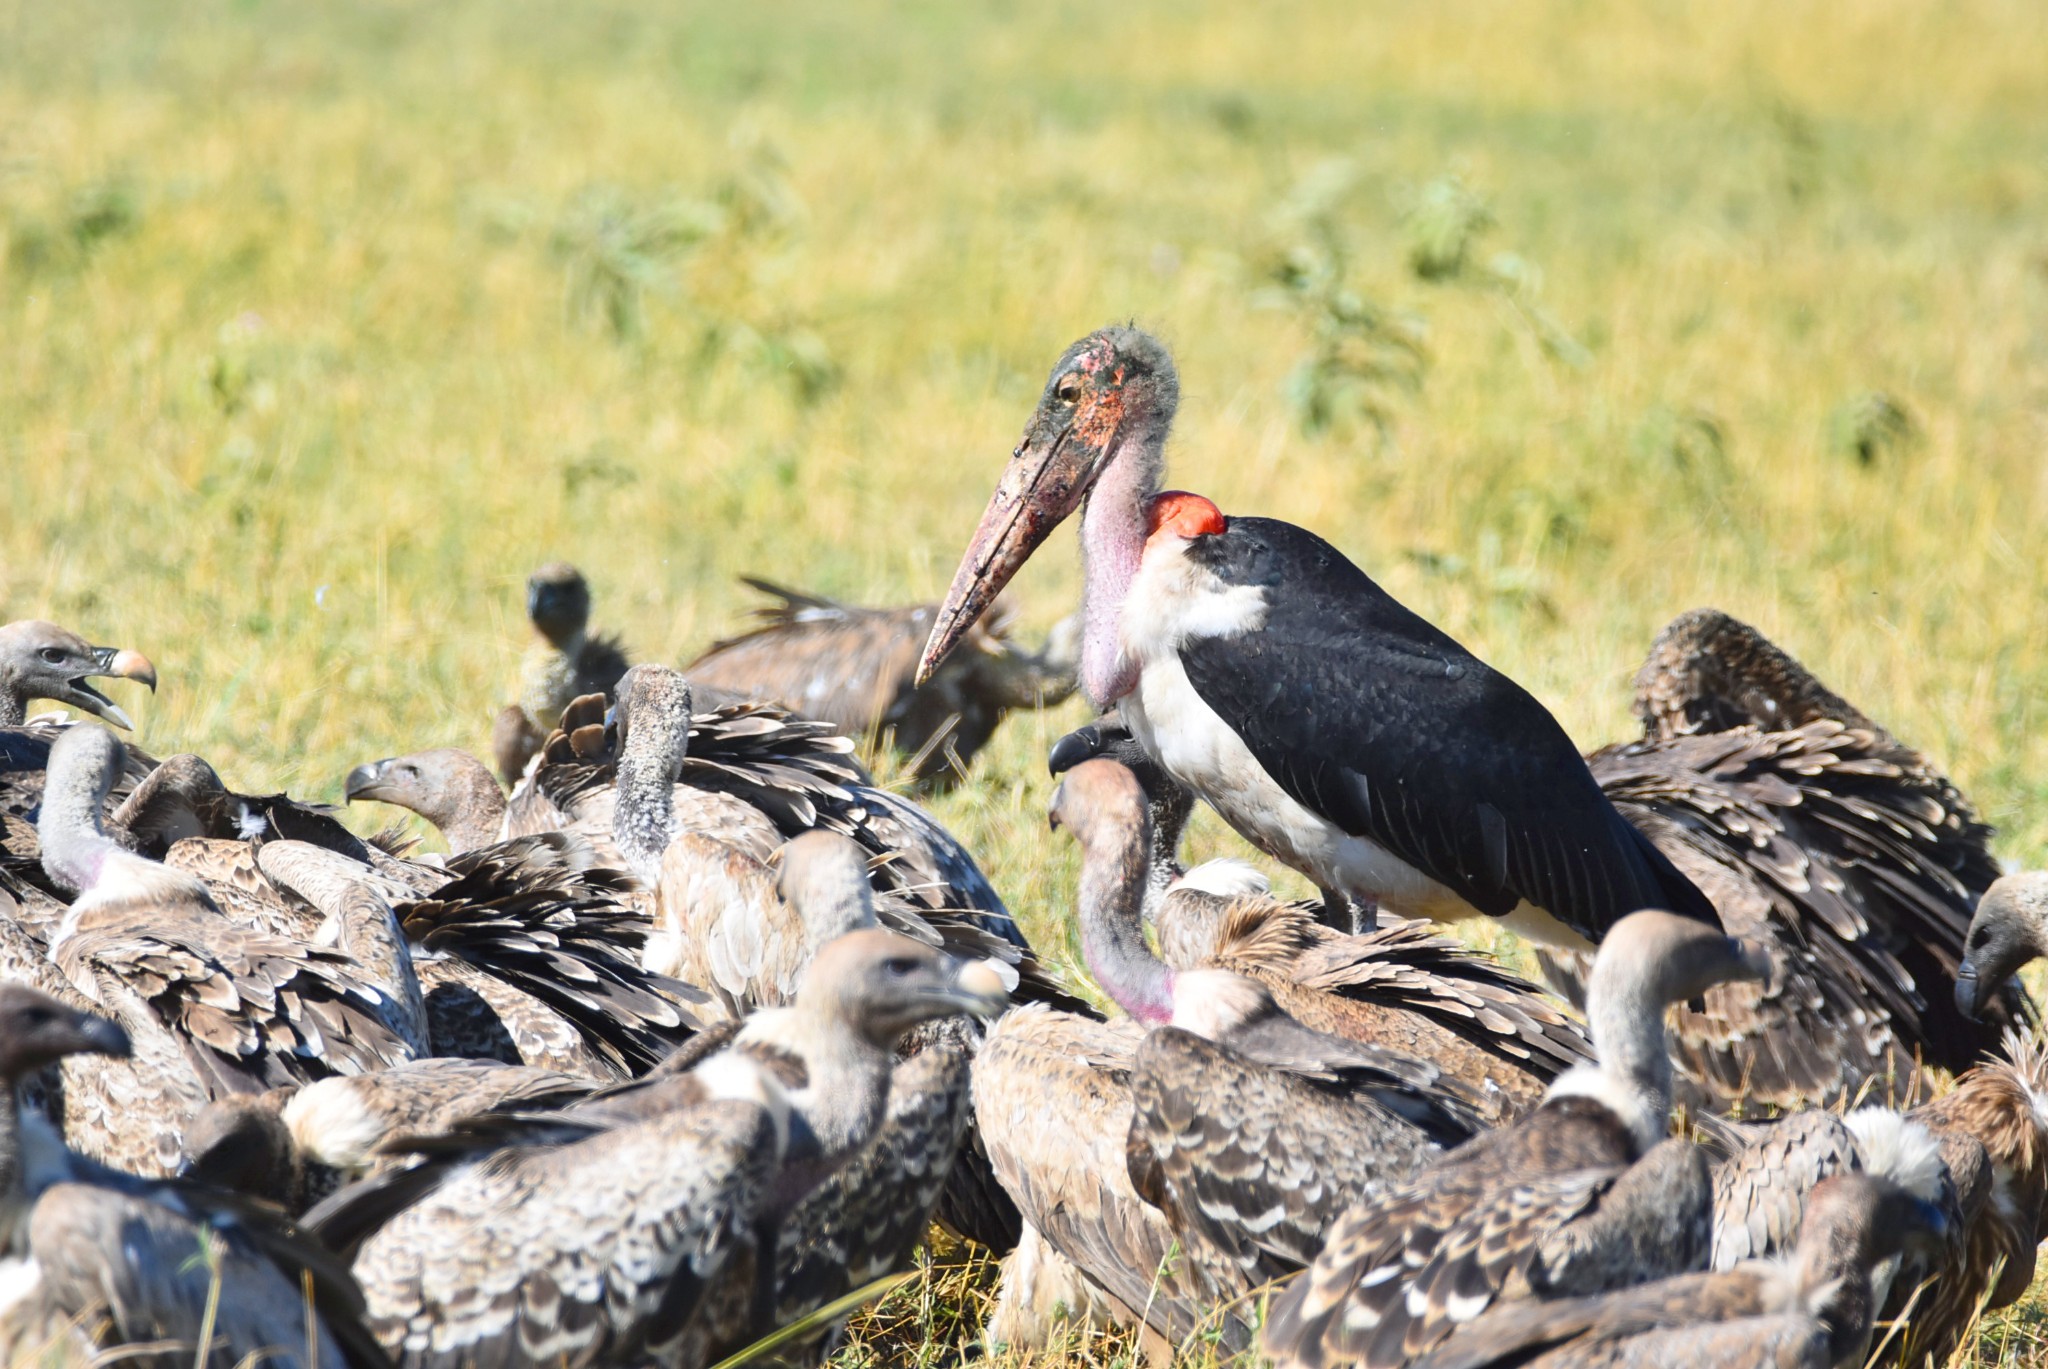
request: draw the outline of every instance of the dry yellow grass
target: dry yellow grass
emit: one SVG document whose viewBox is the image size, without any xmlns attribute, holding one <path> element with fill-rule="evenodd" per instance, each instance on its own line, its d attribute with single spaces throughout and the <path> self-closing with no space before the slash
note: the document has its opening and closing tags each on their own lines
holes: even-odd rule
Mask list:
<svg viewBox="0 0 2048 1369">
<path fill-rule="evenodd" d="M 572 556 L 642 656 L 679 659 L 736 619 L 744 570 L 873 601 L 936 593 L 1058 349 L 1104 320 L 1137 318 L 1177 348 L 1186 394 L 1173 477 L 1234 509 L 1305 521 L 1546 700 L 1588 746 L 1626 732 L 1626 680 L 1659 623 L 1704 602 L 1756 621 L 1851 698 L 1947 763 L 2021 862 L 2048 858 L 2048 312 L 2048 11 L 2036 4 L 1576 3 L 1365 7 L 1329 0 L 1245 6 L 802 3 L 776 6 L 161 4 L 12 2 L 0 27 L 0 616 L 48 615 L 157 657 L 165 688 L 133 710 L 152 749 L 206 752 L 234 782 L 331 798 L 354 761 L 434 743 L 480 743 L 522 644 L 518 583 L 540 559 Z M 1385 435 L 1359 423 L 1304 437 L 1285 392 L 1312 320 L 1271 300 L 1269 266 L 1323 226 L 1344 249 L 1351 290 L 1426 329 L 1421 387 L 1385 391 Z M 970 785 L 941 805 L 1040 937 L 1057 944 L 1071 861 L 1043 832 L 1043 747 L 1081 713 L 1013 722 Z M 1430 282 L 1411 267 L 1419 226 L 1458 184 L 1491 212 L 1461 276 Z M 1072 552 L 1055 546 L 1019 585 L 1031 622 L 1049 623 L 1076 594 Z M 1301 186 L 1328 192 L 1304 220 Z"/>
</svg>

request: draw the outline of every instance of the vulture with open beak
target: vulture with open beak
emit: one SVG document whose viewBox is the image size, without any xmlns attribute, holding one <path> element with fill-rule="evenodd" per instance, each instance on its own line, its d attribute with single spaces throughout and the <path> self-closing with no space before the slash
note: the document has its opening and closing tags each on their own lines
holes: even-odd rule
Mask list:
<svg viewBox="0 0 2048 1369">
<path fill-rule="evenodd" d="M 24 725 L 28 703 L 39 698 L 73 707 L 129 731 L 134 726 L 124 711 L 87 681 L 96 678 L 121 678 L 136 681 L 155 691 L 158 675 L 149 660 L 133 650 L 91 645 L 71 631 L 46 621 L 26 620 L 0 626 L 0 728 Z"/>
<path fill-rule="evenodd" d="M 1265 1350 L 1282 1366 L 1402 1366 L 1432 1350 L 1499 1301 L 1584 1296 L 1702 1267 L 1709 1253 L 1712 1221 L 1711 1186 L 1705 1158 L 1690 1142 L 1668 1137 L 1673 1079 L 1664 1023 L 1666 1008 L 1731 979 L 1768 979 L 1772 968 L 1766 948 L 1732 939 L 1696 920 L 1652 910 L 1632 914 L 1610 930 L 1596 958 L 1588 993 L 1589 1026 L 1598 1063 L 1570 1070 L 1553 1085 L 1542 1105 L 1516 1123 L 1482 1135 L 1405 1182 L 1392 1184 L 1342 1216 L 1316 1262 L 1274 1301 L 1264 1333 Z"/>
<path fill-rule="evenodd" d="M 93 646 L 67 629 L 45 621 L 27 620 L 0 626 L 0 824 L 0 843 L 10 858 L 32 863 L 37 858 L 32 846 L 16 851 L 20 834 L 11 819 L 26 819 L 31 825 L 41 799 L 50 745 L 69 724 L 49 714 L 27 726 L 28 704 L 41 698 L 69 706 L 131 731 L 129 715 L 87 681 L 96 678 L 127 678 L 156 689 L 157 677 L 153 664 L 134 650 Z M 130 747 L 121 782 L 124 791 L 142 778 L 155 761 Z"/>
<path fill-rule="evenodd" d="M 848 735 L 887 739 L 908 761 L 917 779 L 939 786 L 958 780 L 1010 710 L 1059 704 L 1076 688 L 1061 629 L 1036 653 L 1014 642 L 1001 604 L 970 630 L 958 650 L 923 683 L 915 681 L 920 652 L 930 632 L 937 605 L 925 604 L 886 609 L 860 608 L 749 577 L 743 582 L 778 601 L 757 611 L 757 624 L 742 635 L 718 641 L 683 669 L 694 687 L 778 704 L 798 714 L 827 722 Z"/>
<path fill-rule="evenodd" d="M 1608 802 L 1564 730 L 1535 697 L 1403 606 L 1315 533 L 1272 519 L 1227 516 L 1201 495 L 1161 491 L 1165 444 L 1180 400 L 1177 373 L 1164 345 L 1134 328 L 1110 327 L 1078 341 L 1062 355 L 962 559 L 919 664 L 928 679 L 1056 525 L 1080 510 L 1084 589 L 1080 687 L 1098 711 L 1114 706 L 1147 753 L 1261 850 L 1307 874 L 1324 893 L 1329 917 L 1348 930 L 1359 926 L 1352 905 L 1443 921 L 1487 914 L 1547 943 L 1585 949 L 1627 913 L 1661 906 L 1718 926 L 1712 904 Z"/>
</svg>

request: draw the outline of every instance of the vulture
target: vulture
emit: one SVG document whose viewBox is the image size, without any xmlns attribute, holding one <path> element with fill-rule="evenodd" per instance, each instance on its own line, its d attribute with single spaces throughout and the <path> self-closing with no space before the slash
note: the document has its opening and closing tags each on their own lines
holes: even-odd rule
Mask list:
<svg viewBox="0 0 2048 1369">
<path fill-rule="evenodd" d="M 1083 953 L 1098 982 L 1131 1016 L 1128 1024 L 1097 1024 L 1063 1013 L 1014 1014 L 995 1027 L 975 1063 L 975 1107 L 997 1176 L 1017 1203 L 1030 1234 L 1008 1265 L 992 1336 L 1028 1343 L 1043 1333 L 1030 1308 L 1030 1282 L 1054 1257 L 1077 1268 L 1120 1320 L 1141 1321 L 1169 1346 L 1206 1333 L 1239 1350 L 1249 1345 L 1246 1296 L 1259 1283 L 1302 1266 L 1320 1248 L 1325 1221 L 1381 1184 L 1403 1176 L 1474 1133 L 1480 1123 L 1475 1098 L 1431 1063 L 1370 1043 L 1316 1031 L 1287 1015 L 1259 981 L 1220 968 L 1170 968 L 1145 946 L 1141 916 L 1150 821 L 1135 777 L 1115 761 L 1096 758 L 1067 772 L 1051 807 L 1053 823 L 1072 832 L 1085 849 L 1078 909 Z"/>
<path fill-rule="evenodd" d="M 1228 516 L 1202 495 L 1163 489 L 1165 450 L 1180 399 L 1177 369 L 1165 345 L 1134 327 L 1107 327 L 1063 352 L 964 552 L 919 661 L 918 679 L 930 678 L 1053 529 L 1078 511 L 1083 579 L 1079 687 L 1098 712 L 1114 707 L 1148 754 L 1256 847 L 1314 880 L 1331 921 L 1356 931 L 1359 913 L 1378 909 L 1440 921 L 1492 916 L 1543 943 L 1586 949 L 1625 914 L 1657 906 L 1717 924 L 1712 903 L 1612 807 L 1566 732 L 1538 699 L 1393 598 L 1332 545 L 1308 530 L 1269 518 Z"/>
<path fill-rule="evenodd" d="M 1014 947 L 947 913 L 918 914 L 893 899 L 877 911 L 864 851 L 848 837 L 816 828 L 791 839 L 775 856 L 773 869 L 692 833 L 675 838 L 665 856 L 655 931 L 649 945 L 649 967 L 707 988 L 715 1000 L 713 1010 L 737 1019 L 756 1007 L 786 1004 L 817 948 L 847 931 L 880 925 L 964 956 L 985 957 L 1001 966 L 1012 993 L 1077 1009 L 1083 1006 L 1056 988 L 1030 960 L 1019 961 Z M 965 1162 L 953 1168 L 944 1189 L 943 1218 L 955 1231 L 993 1249 L 1008 1250 L 1019 1237 L 1015 1209 L 990 1173 L 979 1133 L 969 1130 Z M 946 1030 L 940 1043 L 923 1031 L 913 1038 L 914 1050 L 938 1045 L 971 1056 L 974 1043 Z"/>
<path fill-rule="evenodd" d="M 545 833 L 470 849 L 437 864 L 401 859 L 352 835 L 325 812 L 277 795 L 259 799 L 230 794 L 202 759 L 170 757 L 147 776 L 115 815 L 134 845 L 199 878 L 228 915 L 246 926 L 280 935 L 325 941 L 338 926 L 340 945 L 408 1007 L 419 1054 L 460 1055 L 573 1070 L 601 1078 L 623 1078 L 658 1061 L 696 1025 L 689 1006 L 704 999 L 696 990 L 645 971 L 638 962 L 646 939 L 645 921 L 623 903 L 631 888 L 624 874 L 599 867 L 589 845 L 570 833 Z"/>
<path fill-rule="evenodd" d="M 98 726 L 68 728 L 52 746 L 48 784 L 39 821 L 43 863 L 48 877 L 77 894 L 49 942 L 49 955 L 74 989 L 127 1029 L 146 1068 L 109 1072 L 66 1071 L 64 1104 L 67 1132 L 80 1150 L 131 1169 L 160 1171 L 177 1161 L 179 1128 L 213 1097 L 381 1068 L 415 1055 L 403 996 L 369 978 L 354 958 L 337 949 L 239 927 L 224 915 L 203 884 L 192 876 L 126 851 L 105 835 L 100 812 L 123 759 L 119 742 Z M 389 923 L 389 910 L 366 909 Z"/>
<path fill-rule="evenodd" d="M 153 664 L 134 650 L 94 646 L 65 628 L 40 620 L 27 620 L 0 626 L 0 848 L 6 848 L 5 865 L 35 864 L 32 826 L 41 798 L 50 744 L 69 724 L 50 714 L 28 723 L 27 707 L 33 700 L 46 699 L 76 708 L 126 730 L 133 730 L 126 712 L 88 682 L 94 678 L 127 678 L 155 689 L 157 680 Z M 123 791 L 142 778 L 153 761 L 142 752 L 130 750 L 121 780 Z M 22 835 L 29 835 L 29 845 L 21 847 Z"/>
<path fill-rule="evenodd" d="M 1910 1251 L 1936 1249 L 1945 1238 L 1948 1221 L 1942 1210 L 1897 1184 L 1870 1175 L 1845 1174 L 1824 1180 L 1812 1191 L 1795 1240 L 1777 1259 L 1746 1261 L 1730 1269 L 1679 1274 L 1596 1295 L 1503 1305 L 1459 1329 L 1442 1346 L 1415 1362 L 1415 1369 L 1613 1369 L 1683 1364 L 1691 1369 L 1859 1369 L 1866 1361 L 1880 1295 L 1873 1287 L 1873 1270 Z"/>
<path fill-rule="evenodd" d="M 1664 1026 L 1665 1009 L 1730 979 L 1768 980 L 1772 963 L 1765 947 L 1731 938 L 1696 920 L 1650 909 L 1623 918 L 1603 940 L 1587 987 L 1589 1027 L 1597 1062 L 1561 1075 L 1537 1110 L 1505 1127 L 1485 1133 L 1404 1182 L 1391 1183 L 1341 1216 L 1312 1266 L 1275 1299 L 1263 1333 L 1265 1350 L 1280 1366 L 1405 1366 L 1500 1301 L 1587 1296 L 1704 1266 L 1709 1252 L 1712 1217 L 1710 1180 L 1702 1153 L 1685 1140 L 1666 1137 L 1670 1125 L 1672 1073 Z"/>
<path fill-rule="evenodd" d="M 25 620 L 0 626 L 0 728 L 18 728 L 26 724 L 28 703 L 42 698 L 87 712 L 125 730 L 132 730 L 132 722 L 121 708 L 87 681 L 96 678 L 121 678 L 136 681 L 154 691 L 158 680 L 150 660 L 129 649 L 91 645 L 69 630 L 47 621 Z"/>
<path fill-rule="evenodd" d="M 719 789 L 699 789 L 689 765 L 699 758 L 691 723 L 690 688 L 681 676 L 660 666 L 642 665 L 627 673 L 614 721 L 616 762 L 590 778 L 592 795 L 601 790 L 609 834 L 626 867 L 650 890 L 687 889 L 688 853 L 713 848 L 676 840 L 692 832 L 763 860 L 787 838 L 821 826 L 849 836 L 874 858 L 869 875 L 885 913 L 892 908 L 924 922 L 945 921 L 1007 945 L 1007 956 L 1024 971 L 1036 972 L 1028 944 L 978 866 L 957 840 L 915 805 L 864 783 L 848 771 L 844 780 L 830 781 L 821 765 L 807 793 L 791 780 L 775 795 L 746 784 L 745 799 Z M 733 802 L 763 823 L 771 820 L 765 850 L 746 831 L 683 821 L 677 796 L 692 794 Z M 714 754 L 700 759 L 719 773 L 701 783 L 718 784 L 730 771 Z M 795 766 L 778 757 L 761 768 L 778 776 Z M 556 767 L 543 765 L 528 778 L 543 787 Z"/>
<path fill-rule="evenodd" d="M 1799 662 L 1747 624 L 1708 608 L 1681 615 L 1660 633 L 1636 679 L 1635 708 L 1645 735 L 1587 758 L 1607 797 L 1713 900 L 1729 932 L 1770 941 L 1785 972 L 1774 988 L 1727 984 L 1706 994 L 1702 1010 L 1680 1009 L 1673 1046 L 1687 1101 L 1723 1113 L 1740 1102 L 1795 1108 L 1855 1099 L 1867 1083 L 1908 1097 L 1921 1064 L 1956 1073 L 1995 1051 L 2001 1030 L 2028 1014 L 2016 992 L 1985 993 L 1959 1013 L 1971 906 L 2000 873 L 1989 847 L 1990 830 L 1939 768 L 1816 680 Z M 1556 981 L 1568 986 L 1583 968 L 1550 956 Z"/>
<path fill-rule="evenodd" d="M 1964 955 L 1956 975 L 1954 997 L 1957 1010 L 1970 1019 L 1999 1016 L 1995 1007 L 2022 967 L 2048 954 L 2048 871 L 2025 871 L 2000 876 L 1984 890 L 1968 925 Z"/>
<path fill-rule="evenodd" d="M 260 849 L 257 862 L 269 878 L 348 927 L 347 908 L 367 900 L 388 907 L 404 940 L 400 952 L 417 971 L 431 1054 L 468 1056 L 570 1071 L 601 1079 L 630 1078 L 663 1058 L 700 1025 L 693 1009 L 709 1000 L 692 986 L 642 968 L 646 923 L 623 903 L 626 882 L 617 873 L 591 867 L 588 849 L 570 834 L 552 833 L 514 839 L 452 857 L 442 866 L 420 866 L 419 892 L 386 887 L 376 870 L 301 843 L 270 842 Z M 368 962 L 361 948 L 344 941 L 344 948 Z"/>
<path fill-rule="evenodd" d="M 1128 1145 L 1132 1120 L 1131 1075 L 1144 1029 L 1128 1017 L 1107 1022 L 1034 1004 L 1014 1008 L 991 1026 L 972 1067 L 974 1109 L 994 1172 L 1022 1215 L 1021 1239 L 1003 1260 L 1001 1285 L 985 1338 L 1008 1349 L 1042 1346 L 1059 1305 L 1072 1314 L 1098 1308 L 1119 1324 L 1142 1327 L 1155 1362 L 1204 1330 L 1239 1348 L 1250 1342 L 1250 1309 L 1228 1304 L 1241 1290 L 1218 1280 L 1219 1269 L 1206 1262 L 1172 1260 L 1179 1241 L 1165 1214 L 1137 1194 L 1128 1168 Z"/>
<path fill-rule="evenodd" d="M 349 796 L 395 802 L 471 836 L 513 836 L 568 829 L 590 840 L 605 865 L 626 868 L 651 890 L 668 840 L 692 832 L 764 861 L 788 838 L 820 825 L 851 836 L 877 858 L 872 879 L 885 899 L 894 894 L 923 911 L 951 910 L 1024 949 L 1024 940 L 992 886 L 965 848 L 916 804 L 869 783 L 846 738 L 767 704 L 742 704 L 693 715 L 688 683 L 662 666 L 640 666 L 627 673 L 609 722 L 602 699 L 586 697 L 573 704 L 504 810 L 475 758 L 449 751 L 375 761 L 350 772 Z M 615 819 L 622 797 L 630 812 L 623 845 Z"/>
<path fill-rule="evenodd" d="M 887 609 L 861 608 L 747 577 L 743 583 L 777 601 L 757 611 L 757 624 L 741 635 L 716 642 L 682 670 L 694 687 L 776 704 L 853 736 L 886 739 L 906 758 L 916 778 L 931 785 L 949 785 L 960 778 L 1009 710 L 1060 704 L 1075 688 L 1069 624 L 1059 625 L 1040 652 L 1026 651 L 1016 643 L 1001 605 L 967 634 L 957 652 L 921 684 L 915 681 L 918 659 L 938 607 L 934 603 Z"/>
<path fill-rule="evenodd" d="M 8 1087 L 7 1107 L 0 1109 L 0 1191 L 6 1204 L 7 1300 L 0 1312 L 0 1339 L 8 1364 L 107 1357 L 162 1369 L 199 1365 L 220 1369 L 252 1361 L 308 1369 L 320 1363 L 370 1369 L 386 1362 L 362 1321 L 361 1292 L 327 1252 L 267 1211 L 190 1184 L 147 1180 L 104 1167 L 66 1148 L 44 1120 L 15 1101 L 26 1077 L 59 1059 L 87 1054 L 123 1057 L 129 1050 L 128 1034 L 109 1019 L 78 1010 L 22 984 L 0 984 L 0 1073 Z M 204 1354 L 198 1352 L 203 1330 L 214 1337 Z"/>
<path fill-rule="evenodd" d="M 1839 1173 L 1867 1173 L 1889 1181 L 1915 1197 L 1946 1210 L 1956 1208 L 1960 1200 L 1940 1142 L 1926 1125 L 1892 1109 L 1872 1105 L 1843 1115 L 1814 1110 L 1751 1126 L 1747 1144 L 1716 1167 L 1714 1174 L 1714 1225 L 1709 1265 L 1716 1270 L 1729 1270 L 1743 1261 L 1785 1254 L 1797 1239 L 1806 1202 L 1818 1184 Z M 1961 1221 L 1961 1212 L 1950 1211 L 1952 1221 Z"/>
<path fill-rule="evenodd" d="M 1988 1060 L 1965 1073 L 1948 1092 L 1913 1109 L 1908 1115 L 1936 1136 L 1946 1157 L 1980 1151 L 1991 1172 L 1975 1203 L 1966 1203 L 1963 1229 L 1941 1277 L 1914 1302 L 1903 1339 L 1907 1362 L 1946 1364 L 1975 1325 L 1980 1312 L 2008 1306 L 2023 1297 L 2034 1280 L 2038 1244 L 2048 1217 L 2048 1048 L 2037 1031 L 2009 1032 L 2000 1059 Z M 1902 1291 L 1895 1287 L 1890 1312 L 1902 1312 Z"/>
<path fill-rule="evenodd" d="M 723 1049 L 640 1095 L 658 1101 L 617 1116 L 594 1104 L 553 1113 L 488 1115 L 450 1137 L 398 1138 L 386 1147 L 445 1157 L 344 1190 L 308 1219 L 353 1256 L 377 1334 L 405 1365 L 618 1363 L 645 1357 L 687 1367 L 766 1332 L 776 1302 L 774 1235 L 791 1214 L 861 1152 L 890 1116 L 896 1041 L 918 1024 L 957 1013 L 992 1014 L 1004 1000 L 993 966 L 960 962 L 892 932 L 850 932 L 819 950 L 791 1007 L 755 1013 Z"/>
<path fill-rule="evenodd" d="M 407 1062 L 371 1074 L 333 1077 L 302 1087 L 288 1086 L 257 1095 L 233 1095 L 210 1102 L 185 1130 L 182 1177 L 271 1202 L 293 1213 L 303 1212 L 347 1181 L 362 1177 L 383 1162 L 378 1147 L 393 1137 L 442 1131 L 475 1114 L 499 1109 L 556 1107 L 583 1100 L 600 1086 L 592 1079 L 559 1071 L 462 1057 L 434 1057 Z"/>
<path fill-rule="evenodd" d="M 1142 803 L 1127 785 L 1094 786 L 1088 800 L 1101 811 L 1077 827 L 1101 834 L 1084 841 L 1084 870 L 1098 865 L 1128 900 L 1142 887 L 1145 913 L 1158 939 L 1161 956 L 1173 970 L 1220 969 L 1258 981 L 1289 1016 L 1318 1031 L 1393 1049 L 1436 1063 L 1473 1093 L 1489 1126 L 1533 1108 L 1558 1074 L 1589 1056 L 1583 1033 L 1539 989 L 1456 942 L 1431 934 L 1427 924 L 1383 916 L 1380 928 L 1357 935 L 1339 934 L 1316 920 L 1313 907 L 1285 904 L 1267 895 L 1264 878 L 1242 862 L 1218 860 L 1191 873 L 1182 869 L 1176 853 L 1194 798 L 1155 765 L 1111 717 L 1076 731 L 1054 746 L 1050 766 L 1057 776 L 1095 759 L 1124 766 L 1142 791 Z M 1149 818 L 1150 843 L 1140 837 Z"/>
<path fill-rule="evenodd" d="M 574 565 L 555 561 L 539 568 L 528 578 L 526 608 L 537 639 L 522 662 L 517 703 L 502 709 L 494 723 L 492 747 L 497 770 L 508 786 L 516 783 L 567 705 L 580 696 L 596 694 L 611 697 L 630 662 L 619 638 L 590 633 L 591 594 L 587 580 Z"/>
</svg>

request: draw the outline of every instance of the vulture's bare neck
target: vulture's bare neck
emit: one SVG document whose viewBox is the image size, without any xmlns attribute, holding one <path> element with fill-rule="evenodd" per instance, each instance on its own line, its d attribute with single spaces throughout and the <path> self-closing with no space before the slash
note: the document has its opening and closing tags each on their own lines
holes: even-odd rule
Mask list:
<svg viewBox="0 0 2048 1369">
<path fill-rule="evenodd" d="M 1149 877 L 1149 823 L 1104 824 L 1084 848 L 1078 900 L 1084 958 L 1097 981 L 1124 1010 L 1148 1026 L 1165 1024 L 1173 1017 L 1174 975 L 1145 941 L 1142 918 Z"/>
<path fill-rule="evenodd" d="M 687 718 L 678 723 L 666 716 L 644 722 L 635 719 L 616 765 L 613 834 L 619 850 L 637 874 L 650 883 L 658 878 L 662 856 L 673 834 L 673 784 L 680 773 L 687 746 Z"/>
<path fill-rule="evenodd" d="M 69 774 L 52 772 L 43 796 L 38 828 L 44 868 L 53 880 L 74 891 L 90 889 L 97 881 L 108 857 L 121 849 L 104 831 L 102 808 L 111 786 L 111 777 L 75 771 Z"/>
<path fill-rule="evenodd" d="M 1584 1094 L 1603 1102 L 1626 1123 L 1644 1150 L 1667 1134 L 1672 1096 L 1672 1069 L 1665 1033 L 1666 995 L 1657 980 L 1656 964 L 1614 958 L 1598 963 L 1588 995 L 1589 1034 L 1597 1063 L 1568 1071 L 1552 1089 L 1552 1094 Z"/>
<path fill-rule="evenodd" d="M 450 783 L 437 813 L 422 813 L 444 836 L 452 853 L 459 854 L 493 844 L 501 839 L 508 805 L 505 795 L 489 772 L 479 763 L 472 772 L 467 766 Z"/>
</svg>

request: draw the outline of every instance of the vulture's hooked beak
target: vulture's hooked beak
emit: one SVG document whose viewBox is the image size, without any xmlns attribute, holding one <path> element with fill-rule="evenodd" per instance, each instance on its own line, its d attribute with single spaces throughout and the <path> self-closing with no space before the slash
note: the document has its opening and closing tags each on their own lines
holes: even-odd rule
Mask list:
<svg viewBox="0 0 2048 1369">
<path fill-rule="evenodd" d="M 67 681 L 64 696 L 60 701 L 93 714 L 125 730 L 133 730 L 133 723 L 123 709 L 86 681 L 92 678 L 125 678 L 145 684 L 153 693 L 157 686 L 157 675 L 152 663 L 138 652 L 106 646 L 96 646 L 91 649 L 95 668 Z"/>
<path fill-rule="evenodd" d="M 1751 980 L 1759 984 L 1767 995 L 1776 992 L 1780 987 L 1781 968 L 1777 957 L 1766 942 L 1746 937 L 1732 938 L 1742 970 L 1738 978 Z"/>
<path fill-rule="evenodd" d="M 1973 1021 L 1980 1020 L 1983 1004 L 1981 983 L 1978 970 L 1967 955 L 1959 964 L 1955 978 L 1954 998 L 1958 1012 L 1966 1018 Z"/>
<path fill-rule="evenodd" d="M 345 781 L 345 800 L 351 802 L 359 800 L 377 800 L 383 797 L 382 782 L 385 770 L 390 762 L 388 758 L 359 765 L 349 772 Z"/>
<path fill-rule="evenodd" d="M 71 1025 L 74 1038 L 72 1045 L 75 1053 L 91 1053 L 120 1058 L 130 1057 L 132 1050 L 130 1035 L 116 1022 L 93 1013 L 79 1012 Z"/>
<path fill-rule="evenodd" d="M 918 665 L 916 684 L 925 683 L 1054 529 L 1080 506 L 1093 482 L 1116 448 L 1114 423 L 1101 401 L 1078 408 L 1048 395 L 1009 461 L 962 559 L 934 623 Z"/>
<path fill-rule="evenodd" d="M 1001 1014 L 1007 1004 L 1009 993 L 1016 980 L 1016 972 L 994 960 L 983 959 L 965 963 L 955 972 L 948 994 L 957 1010 L 984 1019 L 991 1019 Z"/>
</svg>

